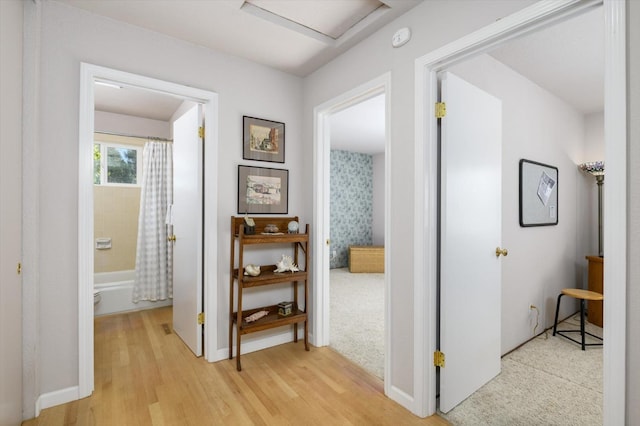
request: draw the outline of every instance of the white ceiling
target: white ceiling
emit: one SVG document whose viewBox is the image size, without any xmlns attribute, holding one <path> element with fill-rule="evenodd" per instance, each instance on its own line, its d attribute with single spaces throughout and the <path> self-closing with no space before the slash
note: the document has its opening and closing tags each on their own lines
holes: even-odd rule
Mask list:
<svg viewBox="0 0 640 426">
<path fill-rule="evenodd" d="M 405 12 L 419 4 L 423 0 L 379 0 L 384 6 L 375 9 L 372 14 L 359 20 L 342 36 L 334 40 L 330 37 L 319 37 L 306 26 L 268 12 L 259 12 L 258 8 L 241 0 L 167 0 L 163 1 L 143 0 L 56 0 L 63 3 L 114 19 L 161 33 L 218 51 L 246 58 L 295 75 L 305 76 L 314 71 Z M 363 0 L 333 0 L 329 1 L 307 0 L 269 0 L 268 3 L 291 12 L 298 19 L 314 18 L 323 26 L 328 22 L 345 22 L 344 13 L 361 13 L 362 8 L 353 8 L 353 4 L 360 4 Z M 254 5 L 268 2 L 253 1 Z"/>
<path fill-rule="evenodd" d="M 384 152 L 385 134 L 385 95 L 383 94 L 369 99 L 351 107 L 331 115 L 330 120 L 331 142 L 331 149 L 343 150 L 368 154 L 376 154 Z"/>
<path fill-rule="evenodd" d="M 376 0 L 250 0 L 249 4 L 241 0 L 167 0 L 160 2 L 149 0 L 56 0 L 102 15 L 220 51 L 239 56 L 296 75 L 305 76 L 322 66 L 391 20 L 418 4 L 423 0 L 381 0 L 383 4 Z M 604 39 L 602 7 L 512 42 L 490 52 L 492 56 L 586 114 L 603 111 L 604 87 Z M 137 90 L 100 87 L 96 89 L 96 109 L 167 121 L 181 101 L 160 94 L 142 93 Z M 371 111 L 372 104 L 384 108 L 379 99 L 373 99 L 368 103 L 343 112 L 335 117 L 332 132 L 336 145 L 344 149 L 347 140 L 361 140 L 364 150 L 381 152 L 384 141 L 384 126 L 378 126 L 378 134 L 373 136 L 372 115 L 385 116 Z M 355 18 L 342 18 L 340 12 L 355 14 Z M 363 111 L 367 120 L 358 119 L 358 111 Z M 295 19 L 305 24 L 292 23 L 289 19 Z M 272 12 L 259 8 L 268 7 Z M 361 128 L 357 123 L 365 123 Z"/>
<path fill-rule="evenodd" d="M 604 23 L 603 8 L 599 7 L 576 17 L 517 40 L 512 41 L 490 52 L 491 56 L 504 63 L 522 75 L 563 100 L 584 114 L 602 112 L 604 108 Z"/>
</svg>

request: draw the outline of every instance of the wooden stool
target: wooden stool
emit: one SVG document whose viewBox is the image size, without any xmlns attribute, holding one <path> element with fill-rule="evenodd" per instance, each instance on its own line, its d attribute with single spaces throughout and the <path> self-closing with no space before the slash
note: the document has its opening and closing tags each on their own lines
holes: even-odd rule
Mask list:
<svg viewBox="0 0 640 426">
<path fill-rule="evenodd" d="M 586 346 L 602 346 L 603 339 L 590 333 L 585 331 L 585 305 L 587 300 L 592 301 L 603 301 L 604 298 L 602 294 L 592 291 L 580 289 L 567 288 L 562 290 L 560 295 L 558 296 L 555 316 L 553 336 L 557 334 L 581 345 L 582 350 L 584 351 Z M 580 300 L 580 330 L 557 330 L 558 318 L 561 298 L 566 295 Z M 587 334 L 601 341 L 600 343 L 585 343 L 585 335 Z M 581 333 L 581 341 L 576 340 L 562 333 Z"/>
</svg>

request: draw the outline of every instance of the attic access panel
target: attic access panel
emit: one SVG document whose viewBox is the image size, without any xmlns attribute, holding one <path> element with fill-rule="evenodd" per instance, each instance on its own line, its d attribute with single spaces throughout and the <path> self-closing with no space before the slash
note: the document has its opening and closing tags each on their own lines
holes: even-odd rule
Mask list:
<svg viewBox="0 0 640 426">
<path fill-rule="evenodd" d="M 313 30 L 334 40 L 338 39 L 358 23 L 380 8 L 389 9 L 387 5 L 378 0 L 343 0 L 321 1 L 300 0 L 296 1 L 286 0 L 245 0 L 245 4 L 251 5 L 291 22 Z"/>
</svg>

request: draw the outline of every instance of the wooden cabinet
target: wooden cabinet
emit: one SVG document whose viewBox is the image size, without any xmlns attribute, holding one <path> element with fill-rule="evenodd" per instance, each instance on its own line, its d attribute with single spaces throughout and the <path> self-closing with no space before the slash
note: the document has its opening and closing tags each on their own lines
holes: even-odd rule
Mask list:
<svg viewBox="0 0 640 426">
<path fill-rule="evenodd" d="M 588 290 L 603 294 L 604 294 L 603 287 L 603 264 L 604 260 L 603 257 L 597 256 L 586 256 L 588 263 Z M 603 328 L 603 301 L 588 301 L 588 321 L 593 324 Z"/>
<path fill-rule="evenodd" d="M 298 342 L 298 323 L 304 323 L 304 338 L 305 350 L 309 351 L 308 336 L 308 294 L 309 224 L 303 233 L 288 234 L 287 230 L 289 221 L 298 221 L 298 217 L 268 217 L 252 218 L 255 223 L 255 233 L 251 235 L 245 234 L 243 217 L 232 217 L 231 222 L 229 325 L 229 359 L 233 359 L 233 337 L 235 329 L 236 341 L 236 354 L 237 370 L 241 372 L 241 346 L 242 336 L 250 333 L 293 324 L 294 342 Z M 245 247 L 251 245 L 275 245 L 288 246 L 287 251 L 301 271 L 294 272 L 275 272 L 276 265 L 260 265 L 260 274 L 256 277 L 244 275 L 244 269 L 250 262 L 245 263 L 244 254 Z M 280 285 L 290 283 L 292 292 L 292 312 L 285 316 L 278 313 L 278 303 L 283 300 L 275 300 L 272 305 L 249 309 L 243 309 L 243 294 L 249 289 L 261 286 Z M 255 321 L 247 322 L 245 318 L 259 311 L 268 311 L 267 315 Z M 267 224 L 274 224 L 279 228 L 279 233 L 264 233 Z M 302 283 L 303 294 L 300 298 L 299 291 L 300 283 Z"/>
</svg>

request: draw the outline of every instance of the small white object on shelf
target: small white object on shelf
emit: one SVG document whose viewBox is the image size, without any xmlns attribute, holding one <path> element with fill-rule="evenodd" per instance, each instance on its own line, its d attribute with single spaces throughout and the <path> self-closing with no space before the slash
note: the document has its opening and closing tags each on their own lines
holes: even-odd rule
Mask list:
<svg viewBox="0 0 640 426">
<path fill-rule="evenodd" d="M 299 268 L 293 262 L 292 256 L 288 256 L 283 254 L 281 260 L 276 263 L 276 268 L 274 272 L 276 272 L 276 273 L 289 271 L 293 273 L 299 271 Z"/>
<path fill-rule="evenodd" d="M 265 310 L 261 310 L 261 311 L 256 312 L 246 317 L 245 320 L 248 324 L 255 321 L 263 317 L 268 315 L 269 311 Z"/>
<path fill-rule="evenodd" d="M 259 276 L 261 271 L 259 265 L 248 264 L 245 268 L 245 270 L 244 275 L 251 276 Z"/>
</svg>

